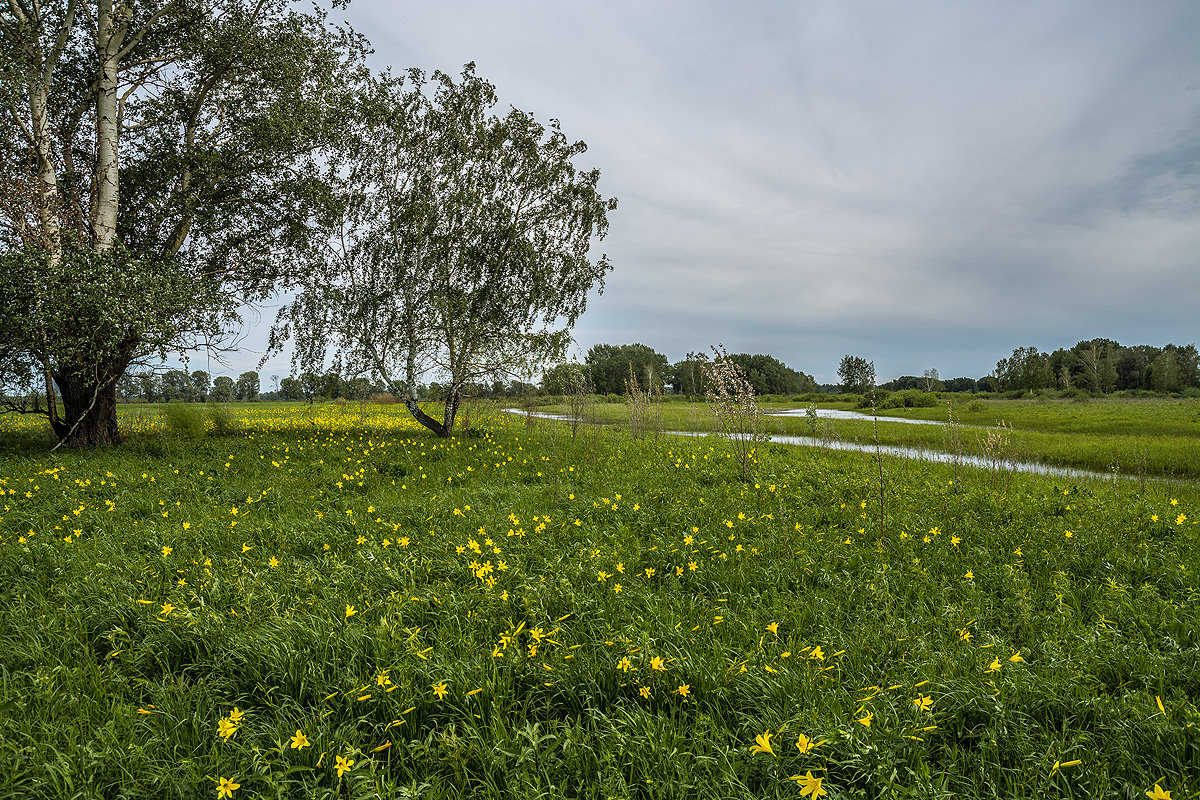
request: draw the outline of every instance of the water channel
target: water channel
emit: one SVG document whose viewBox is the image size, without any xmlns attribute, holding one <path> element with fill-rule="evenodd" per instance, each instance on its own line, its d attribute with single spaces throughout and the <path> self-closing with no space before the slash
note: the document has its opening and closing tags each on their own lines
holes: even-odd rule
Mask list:
<svg viewBox="0 0 1200 800">
<path fill-rule="evenodd" d="M 1032 462 L 1007 459 L 995 460 L 982 456 L 950 453 L 926 448 L 869 444 L 826 437 L 767 434 L 768 442 L 822 448 L 823 449 L 872 453 L 878 452 L 884 455 L 947 464 L 957 463 L 964 466 L 1068 478 L 1111 479 L 1118 478 L 1132 479 L 1138 476 L 1053 466 Z M 820 418 L 869 420 L 873 418 L 854 412 L 829 409 L 816 409 Z M 535 416 L 539 418 L 562 421 L 572 421 L 570 415 L 539 412 L 529 412 L 517 409 L 502 409 L 506 413 Z M 880 422 L 943 425 L 943 422 L 886 417 L 879 417 Z M 687 431 L 661 431 L 665 435 L 703 437 L 715 435 L 709 432 Z M 769 416 L 804 416 L 809 412 L 805 409 L 771 413 Z"/>
</svg>

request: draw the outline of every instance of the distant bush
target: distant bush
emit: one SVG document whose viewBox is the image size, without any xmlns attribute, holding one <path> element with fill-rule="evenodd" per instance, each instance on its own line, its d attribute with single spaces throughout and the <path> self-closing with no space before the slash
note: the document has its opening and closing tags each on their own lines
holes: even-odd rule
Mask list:
<svg viewBox="0 0 1200 800">
<path fill-rule="evenodd" d="M 1072 387 L 1062 391 L 1059 396 L 1064 399 L 1068 399 L 1080 402 L 1084 402 L 1090 399 L 1091 395 L 1088 391 L 1079 387 Z"/>
<path fill-rule="evenodd" d="M 238 431 L 231 414 L 227 406 L 215 403 L 211 403 L 206 406 L 205 416 L 212 435 L 221 436 L 229 436 Z"/>
<path fill-rule="evenodd" d="M 368 399 L 372 404 L 385 405 L 397 404 L 401 402 L 400 398 L 390 392 L 372 393 Z"/>
<path fill-rule="evenodd" d="M 201 438 L 205 435 L 205 425 L 201 410 L 195 405 L 184 403 L 167 403 L 159 407 L 159 413 L 163 419 L 165 431 L 170 435 L 185 440 L 195 440 Z"/>
</svg>

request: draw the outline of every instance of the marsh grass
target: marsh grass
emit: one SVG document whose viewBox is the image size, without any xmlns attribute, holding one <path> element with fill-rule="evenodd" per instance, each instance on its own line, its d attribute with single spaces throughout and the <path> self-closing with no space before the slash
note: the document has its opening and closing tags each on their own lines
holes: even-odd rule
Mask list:
<svg viewBox="0 0 1200 800">
<path fill-rule="evenodd" d="M 874 454 L 833 453 L 766 443 L 755 453 L 755 481 L 743 483 L 736 457 L 716 441 L 668 437 L 635 441 L 613 426 L 586 426 L 572 439 L 565 424 L 545 423 L 529 432 L 519 418 L 478 419 L 479 435 L 440 440 L 416 431 L 402 408 L 371 410 L 365 425 L 355 410 L 232 407 L 238 433 L 155 450 L 162 432 L 148 427 L 123 448 L 49 455 L 6 437 L 0 457 L 0 797 L 213 797 L 218 776 L 236 781 L 238 797 L 799 797 L 798 777 L 810 771 L 834 797 L 1138 797 L 1159 783 L 1179 798 L 1200 792 L 1200 529 L 1197 485 L 1013 477 L 1002 483 L 965 466 L 949 481 L 945 466 L 888 460 L 888 527 L 878 540 Z M 218 730 L 236 708 L 242 716 L 227 739 Z M 751 749 L 768 733 L 772 753 Z M 312 745 L 291 747 L 298 730 Z M 801 734 L 817 746 L 801 753 Z"/>
</svg>

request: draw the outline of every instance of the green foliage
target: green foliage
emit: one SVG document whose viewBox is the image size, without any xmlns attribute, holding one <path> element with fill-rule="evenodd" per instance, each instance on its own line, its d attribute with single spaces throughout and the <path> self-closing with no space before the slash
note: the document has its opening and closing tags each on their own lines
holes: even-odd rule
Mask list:
<svg viewBox="0 0 1200 800">
<path fill-rule="evenodd" d="M 74 797 L 82 787 L 101 797 L 213 796 L 220 778 L 238 783 L 238 796 L 500 796 L 657 797 L 732 798 L 799 797 L 795 776 L 818 776 L 829 796 L 1074 798 L 1146 794 L 1156 783 L 1182 797 L 1200 782 L 1200 694 L 1196 680 L 1200 493 L 1194 485 L 1015 477 L 1004 492 L 976 471 L 889 461 L 888 536 L 876 535 L 872 458 L 768 445 L 757 454 L 758 485 L 741 483 L 737 463 L 718 443 L 688 436 L 636 442 L 610 426 L 571 442 L 562 428 L 491 420 L 478 438 L 442 441 L 414 433 L 398 408 L 359 411 L 257 404 L 234 411 L 245 435 L 152 453 L 153 431 L 133 436 L 132 446 L 30 459 L 24 451 L 0 450 L 0 486 L 11 488 L 0 529 L 0 708 L 0 797 Z M 134 406 L 124 424 L 134 431 L 145 421 Z"/>
<path fill-rule="evenodd" d="M 160 407 L 160 413 L 163 417 L 165 429 L 168 434 L 184 440 L 191 441 L 201 438 L 205 435 L 205 427 L 204 416 L 200 408 L 194 405 L 180 402 L 170 402 Z"/>
<path fill-rule="evenodd" d="M 841 380 L 843 391 L 855 393 L 864 393 L 874 386 L 875 380 L 875 370 L 873 362 L 869 362 L 860 356 L 845 355 L 841 360 L 838 370 L 838 374 Z"/>
<path fill-rule="evenodd" d="M 421 376 L 432 368 L 447 375 L 445 415 L 439 423 L 410 406 L 417 419 L 443 436 L 453 430 L 456 408 L 468 384 L 527 374 L 564 353 L 568 329 L 585 308 L 588 291 L 601 284 L 610 266 L 603 255 L 593 261 L 588 249 L 607 232 L 607 214 L 616 204 L 597 193 L 599 171 L 579 171 L 572 162 L 587 149 L 582 142 L 569 142 L 553 119 L 547 127 L 517 108 L 497 117 L 495 88 L 466 65 L 459 81 L 437 71 L 429 81 L 416 69 L 405 78 L 381 78 L 365 85 L 353 104 L 353 123 L 342 132 L 344 146 L 330 165 L 329 181 L 339 183 L 339 213 L 324 220 L 326 237 L 340 246 L 323 254 L 299 282 L 296 299 L 281 311 L 271 337 L 275 347 L 294 334 L 297 365 L 317 372 L 330 356 L 341 374 L 368 375 L 387 384 L 388 390 L 411 397 Z"/>
<path fill-rule="evenodd" d="M 667 358 L 646 345 L 635 343 L 627 345 L 598 344 L 589 349 L 585 359 L 590 384 L 596 393 L 601 394 L 624 396 L 631 373 L 643 389 L 661 391 L 669 371 L 669 362 Z"/>
</svg>

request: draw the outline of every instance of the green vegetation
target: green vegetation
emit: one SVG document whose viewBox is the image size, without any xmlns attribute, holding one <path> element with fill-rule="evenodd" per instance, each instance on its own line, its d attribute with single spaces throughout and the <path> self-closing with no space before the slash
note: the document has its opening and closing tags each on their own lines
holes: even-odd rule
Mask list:
<svg viewBox="0 0 1200 800">
<path fill-rule="evenodd" d="M 1141 797 L 1157 785 L 1181 798 L 1200 790 L 1200 527 L 1196 483 L 1071 481 L 1019 476 L 886 459 L 882 494 L 874 457 L 776 445 L 762 447 L 749 483 L 722 440 L 648 435 L 635 440 L 619 427 L 578 427 L 514 417 L 472 420 L 469 434 L 446 441 L 418 432 L 402 407 L 258 405 L 228 411 L 226 435 L 187 440 L 162 433 L 163 417 L 152 407 L 126 418 L 127 446 L 45 454 L 46 432 L 5 429 L 0 459 L 0 797 L 214 797 L 223 785 L 232 797 L 815 797 L 899 797 Z"/>
<path fill-rule="evenodd" d="M 821 408 L 861 412 L 862 420 L 821 420 L 816 425 L 805 416 L 763 418 L 766 433 L 833 438 L 860 443 L 879 443 L 982 456 L 995 446 L 998 425 L 1002 441 L 1001 460 L 1031 461 L 1049 465 L 1136 476 L 1200 477 L 1200 402 L 1193 400 L 1148 399 L 1138 400 L 1047 401 L 971 400 L 969 395 L 962 399 L 941 401 L 939 407 L 879 409 L 878 427 L 860 402 L 818 403 Z M 661 430 L 712 431 L 716 427 L 704 404 L 667 401 L 655 407 Z M 589 407 L 588 415 L 601 423 L 627 422 L 628 412 L 620 403 L 598 403 Z M 947 422 L 952 414 L 957 428 L 889 422 L 889 419 L 918 419 Z M 802 403 L 765 403 L 766 412 L 804 408 Z M 546 412 L 566 413 L 566 405 L 546 405 Z M 988 438 L 988 428 L 994 429 L 992 444 Z"/>
</svg>

